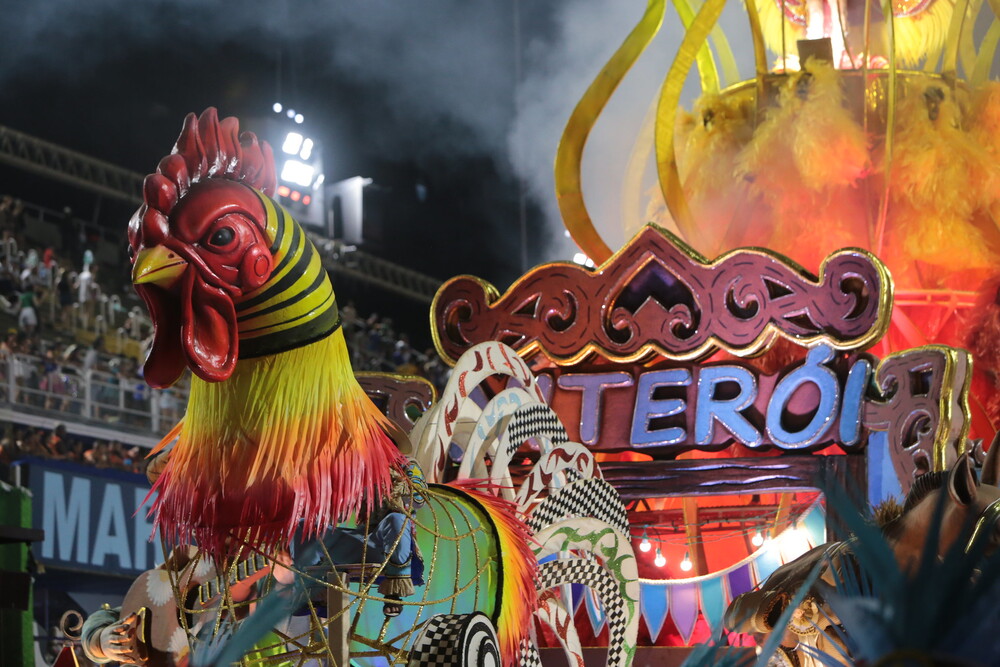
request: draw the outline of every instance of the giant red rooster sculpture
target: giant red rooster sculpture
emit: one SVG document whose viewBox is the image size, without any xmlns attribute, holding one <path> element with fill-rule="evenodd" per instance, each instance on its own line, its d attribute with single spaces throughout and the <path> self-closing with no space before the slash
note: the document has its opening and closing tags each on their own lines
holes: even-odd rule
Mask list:
<svg viewBox="0 0 1000 667">
<path fill-rule="evenodd" d="M 154 339 L 143 369 L 146 382 L 155 387 L 169 387 L 189 367 L 193 373 L 187 414 L 156 450 L 177 439 L 166 466 L 156 483 L 155 523 L 173 543 L 193 540 L 220 559 L 231 542 L 250 541 L 265 549 L 288 541 L 301 522 L 308 537 L 377 502 L 390 488 L 390 469 L 400 455 L 383 429 L 388 423 L 354 380 L 331 284 L 317 252 L 298 223 L 271 198 L 276 186 L 272 149 L 249 132 L 241 135 L 237 118 L 220 120 L 212 107 L 197 117 L 190 113 L 173 150 L 144 181 L 144 203 L 130 220 L 129 237 L 135 287 L 147 305 L 154 324 Z"/>
</svg>

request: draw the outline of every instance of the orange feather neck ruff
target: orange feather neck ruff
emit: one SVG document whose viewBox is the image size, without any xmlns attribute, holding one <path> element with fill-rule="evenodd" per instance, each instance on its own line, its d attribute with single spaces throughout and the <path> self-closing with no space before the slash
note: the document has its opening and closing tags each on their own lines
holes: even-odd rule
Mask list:
<svg viewBox="0 0 1000 667">
<path fill-rule="evenodd" d="M 152 489 L 158 495 L 152 509 L 156 526 L 171 544 L 196 543 L 220 560 L 238 543 L 249 543 L 261 551 L 287 544 L 301 523 L 305 537 L 317 535 L 363 509 L 368 510 L 390 491 L 390 468 L 401 456 L 385 432 L 389 423 L 354 380 L 342 331 L 338 330 L 318 342 L 274 355 L 240 360 L 229 380 L 211 384 L 194 377 L 185 420 L 157 448 L 165 447 L 174 436 L 178 439 L 163 473 Z"/>
</svg>

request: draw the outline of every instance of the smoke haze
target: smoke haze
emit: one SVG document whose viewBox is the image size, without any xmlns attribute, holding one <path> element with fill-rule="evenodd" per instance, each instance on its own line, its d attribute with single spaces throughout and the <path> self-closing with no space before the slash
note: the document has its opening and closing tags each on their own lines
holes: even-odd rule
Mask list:
<svg viewBox="0 0 1000 667">
<path fill-rule="evenodd" d="M 490 155 L 500 168 L 516 172 L 532 201 L 543 210 L 554 245 L 534 259 L 567 258 L 572 247 L 563 237 L 553 189 L 552 165 L 560 135 L 575 103 L 645 11 L 644 0 L 577 0 L 551 4 L 450 0 L 281 3 L 258 0 L 214 6 L 195 0 L 130 3 L 114 0 L 13 1 L 4 13 L 0 46 L 0 87 L 38 80 L 56 88 L 98 87 L 108 104 L 126 106 L 148 96 L 149 115 L 169 118 L 171 141 L 181 119 L 170 104 L 209 104 L 222 97 L 257 96 L 257 105 L 268 108 L 277 94 L 310 98 L 309 88 L 325 76 L 339 81 L 332 110 L 312 108 L 311 116 L 343 116 L 348 106 L 354 119 L 319 118 L 371 153 L 456 158 Z M 675 53 L 681 34 L 675 13 L 669 12 L 663 29 L 614 97 L 595 128 L 584 158 L 584 191 L 593 218 L 612 247 L 625 241 L 621 221 L 621 176 L 644 116 Z M 136 71 L 134 53 L 162 54 L 162 63 Z M 237 66 L 242 58 L 256 74 L 234 77 L 227 53 Z M 129 76 L 136 88 L 104 89 L 115 76 Z M 515 18 L 519 14 L 521 55 L 516 52 Z M 125 148 L 100 157 L 126 161 Z M 183 87 L 188 80 L 191 93 L 172 92 L 171 86 Z M 516 58 L 521 57 L 521 81 L 517 81 Z M 56 129 L 53 141 L 65 139 Z"/>
</svg>

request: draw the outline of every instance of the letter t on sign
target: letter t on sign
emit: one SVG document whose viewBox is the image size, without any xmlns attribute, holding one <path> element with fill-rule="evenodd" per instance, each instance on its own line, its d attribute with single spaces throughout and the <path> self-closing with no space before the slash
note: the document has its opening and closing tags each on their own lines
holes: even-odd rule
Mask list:
<svg viewBox="0 0 1000 667">
<path fill-rule="evenodd" d="M 758 447 L 762 441 L 762 436 L 740 412 L 752 405 L 757 395 L 757 387 L 755 378 L 747 369 L 737 366 L 711 366 L 700 370 L 698 382 L 695 418 L 695 440 L 700 445 L 712 444 L 714 440 L 714 427 L 716 420 L 741 442 L 750 447 Z M 720 399 L 716 397 L 716 389 L 722 383 L 732 383 L 738 387 L 738 395 L 729 399 Z"/>
<path fill-rule="evenodd" d="M 633 379 L 630 374 L 623 372 L 600 374 L 568 374 L 559 377 L 557 381 L 559 387 L 566 390 L 581 391 L 580 435 L 582 443 L 588 445 L 593 445 L 598 441 L 600 418 L 602 409 L 601 398 L 605 388 L 612 387 L 627 387 L 632 385 Z"/>
<path fill-rule="evenodd" d="M 637 392 L 631 432 L 631 442 L 633 446 L 654 445 L 670 445 L 682 443 L 686 437 L 685 429 L 680 427 L 671 427 L 663 429 L 651 430 L 649 426 L 650 419 L 681 414 L 686 408 L 686 401 L 680 398 L 658 399 L 652 398 L 657 387 L 664 386 L 689 386 L 692 379 L 690 371 L 685 368 L 646 372 L 640 376 Z"/>
</svg>

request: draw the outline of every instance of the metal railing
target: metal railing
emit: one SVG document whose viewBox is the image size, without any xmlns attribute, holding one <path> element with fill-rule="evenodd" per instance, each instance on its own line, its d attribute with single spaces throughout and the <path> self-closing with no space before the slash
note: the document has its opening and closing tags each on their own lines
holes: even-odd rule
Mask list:
<svg viewBox="0 0 1000 667">
<path fill-rule="evenodd" d="M 46 176 L 52 177 L 77 186 L 132 203 L 141 203 L 143 175 L 22 133 L 0 125 L 0 161 Z"/>
<path fill-rule="evenodd" d="M 59 414 L 63 418 L 73 418 L 148 431 L 159 434 L 171 427 L 181 416 L 187 401 L 188 387 L 178 386 L 163 390 L 151 389 L 141 378 L 62 364 L 31 355 L 15 354 L 0 362 L 0 399 L 15 407 L 22 407 Z"/>
<path fill-rule="evenodd" d="M 128 170 L 0 125 L 0 161 L 49 177 L 73 184 L 107 196 L 138 204 L 142 203 L 142 184 L 145 175 Z M 416 301 L 429 304 L 442 281 L 380 258 L 360 251 L 347 261 L 343 261 L 324 237 L 312 234 L 314 242 L 320 241 L 319 247 L 326 269 L 375 285 Z"/>
</svg>

